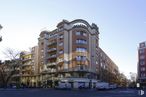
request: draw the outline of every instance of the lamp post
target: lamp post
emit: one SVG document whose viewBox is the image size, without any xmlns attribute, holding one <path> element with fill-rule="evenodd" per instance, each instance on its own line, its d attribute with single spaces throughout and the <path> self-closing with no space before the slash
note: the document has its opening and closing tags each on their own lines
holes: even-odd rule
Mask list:
<svg viewBox="0 0 146 97">
<path fill-rule="evenodd" d="M 2 36 L 0 36 L 0 43 L 2 40 Z M 0 23 L 0 30 L 3 28 Z"/>
</svg>

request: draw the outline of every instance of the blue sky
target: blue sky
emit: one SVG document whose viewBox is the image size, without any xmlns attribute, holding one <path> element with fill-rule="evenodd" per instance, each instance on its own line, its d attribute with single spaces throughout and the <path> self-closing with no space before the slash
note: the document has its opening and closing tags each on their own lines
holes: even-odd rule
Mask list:
<svg viewBox="0 0 146 97">
<path fill-rule="evenodd" d="M 100 33 L 100 37 L 99 42 L 100 42 L 100 46 L 109 56 L 119 67 L 120 71 L 128 75 L 129 72 L 136 72 L 137 68 L 137 51 L 138 43 L 146 40 L 146 5 L 145 7 L 146 1 L 144 0 L 0 0 L 0 23 L 3 27 L 0 33 L 3 37 L 3 41 L 0 44 L 0 60 L 5 58 L 2 52 L 7 48 L 11 48 L 19 50 L 28 50 L 28 48 L 37 45 L 37 39 L 39 36 L 41 30 L 46 27 L 50 30 L 55 29 L 58 22 L 62 21 L 62 19 L 66 19 L 70 21 L 74 20 L 79 18 L 84 19 L 90 23 L 94 23 L 98 25 Z"/>
</svg>

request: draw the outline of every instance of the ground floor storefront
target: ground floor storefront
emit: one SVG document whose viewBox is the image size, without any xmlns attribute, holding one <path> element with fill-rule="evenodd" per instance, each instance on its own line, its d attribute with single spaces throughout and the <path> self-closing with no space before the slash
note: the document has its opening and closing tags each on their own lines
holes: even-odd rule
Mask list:
<svg viewBox="0 0 146 97">
<path fill-rule="evenodd" d="M 24 75 L 21 79 L 21 86 L 24 87 L 35 87 L 50 88 L 57 88 L 55 87 L 62 88 L 66 88 L 64 87 L 69 88 L 94 88 L 96 87 L 96 83 L 99 81 L 95 79 L 83 78 L 75 78 L 71 77 L 67 78 L 51 77 L 50 77 L 47 75 L 43 76 L 45 75 L 41 76 L 43 75 L 39 76 L 25 76 L 24 78 Z"/>
<path fill-rule="evenodd" d="M 138 82 L 139 83 L 141 88 L 146 88 L 146 78 L 144 79 L 139 79 Z"/>
<path fill-rule="evenodd" d="M 74 89 L 81 88 L 95 88 L 97 83 L 99 80 L 99 75 L 96 74 L 91 72 L 79 71 L 69 71 L 71 72 L 67 71 L 68 72 L 62 71 L 64 72 L 54 72 L 52 73 L 44 72 L 39 75 L 25 76 L 21 76 L 21 86 L 26 87 L 33 87 L 50 88 L 66 88 L 64 87 L 69 88 L 76 88 Z"/>
</svg>

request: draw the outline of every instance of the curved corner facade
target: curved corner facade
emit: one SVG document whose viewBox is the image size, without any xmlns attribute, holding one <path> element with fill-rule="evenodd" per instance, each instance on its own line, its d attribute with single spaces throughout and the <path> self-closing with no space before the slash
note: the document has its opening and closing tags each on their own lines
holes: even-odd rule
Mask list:
<svg viewBox="0 0 146 97">
<path fill-rule="evenodd" d="M 75 20 L 70 22 L 66 20 L 64 20 L 61 22 L 57 24 L 57 29 L 56 29 L 52 31 L 42 31 L 38 40 L 39 40 L 39 66 L 40 70 L 39 71 L 43 76 L 42 75 L 42 80 L 48 80 L 50 77 L 50 80 L 55 79 L 57 79 L 69 77 L 86 78 L 95 79 L 99 79 L 100 77 L 99 73 L 100 63 L 100 54 L 99 54 L 101 50 L 99 48 L 99 31 L 97 25 L 93 23 L 91 25 L 86 21 L 81 19 L 77 19 Z"/>
</svg>

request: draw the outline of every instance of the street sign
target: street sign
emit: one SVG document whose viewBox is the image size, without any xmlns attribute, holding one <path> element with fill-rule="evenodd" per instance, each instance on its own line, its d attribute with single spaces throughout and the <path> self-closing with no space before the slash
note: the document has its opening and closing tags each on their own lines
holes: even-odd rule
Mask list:
<svg viewBox="0 0 146 97">
<path fill-rule="evenodd" d="M 138 90 L 138 95 L 142 95 L 140 96 L 144 95 L 144 91 L 142 90 Z"/>
<path fill-rule="evenodd" d="M 140 84 L 138 82 L 136 86 L 137 86 L 138 89 L 140 86 Z"/>
</svg>

